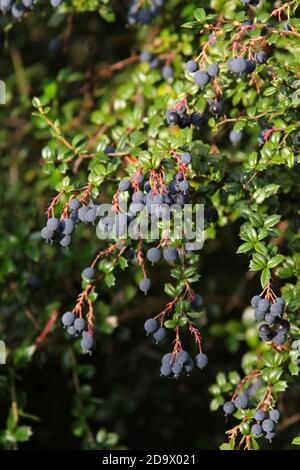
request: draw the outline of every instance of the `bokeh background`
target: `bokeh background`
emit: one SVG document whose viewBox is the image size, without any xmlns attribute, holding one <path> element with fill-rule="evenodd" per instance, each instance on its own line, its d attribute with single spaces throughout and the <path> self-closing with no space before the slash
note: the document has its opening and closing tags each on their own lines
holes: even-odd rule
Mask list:
<svg viewBox="0 0 300 470">
<path fill-rule="evenodd" d="M 97 251 L 99 242 L 91 227 L 79 227 L 70 250 L 48 246 L 41 240 L 40 230 L 45 221 L 45 208 L 55 194 L 54 187 L 60 179 L 60 171 L 48 173 L 40 152 L 49 138 L 49 130 L 32 115 L 32 96 L 44 96 L 63 119 L 65 132 L 94 134 L 97 129 L 95 110 L 99 99 L 113 79 L 120 83 L 130 68 L 114 72 L 108 70 L 108 65 L 127 58 L 139 51 L 139 44 L 146 32 L 126 27 L 127 2 L 118 1 L 113 4 L 117 21 L 109 23 L 96 12 L 54 13 L 46 3 L 21 21 L 10 25 L 1 16 L 0 51 L 0 79 L 5 81 L 7 89 L 7 103 L 0 106 L 0 219 L 0 339 L 5 340 L 8 351 L 7 365 L 0 365 L 0 447 L 38 449 L 45 448 L 77 449 L 97 448 L 167 448 L 216 449 L 224 440 L 225 424 L 222 412 L 211 410 L 209 388 L 220 371 L 240 370 L 240 361 L 247 348 L 255 348 L 257 339 L 245 312 L 250 297 L 259 290 L 259 281 L 248 273 L 247 257 L 234 255 L 239 245 L 237 224 L 217 228 L 217 236 L 204 245 L 200 267 L 201 278 L 196 288 L 205 301 L 201 325 L 210 365 L 207 369 L 181 381 L 162 379 L 159 375 L 161 354 L 167 350 L 167 346 L 156 347 L 144 334 L 143 325 L 145 318 L 158 313 L 167 301 L 162 285 L 168 278 L 168 269 L 162 266 L 152 272 L 153 288 L 146 299 L 138 290 L 134 271 L 118 274 L 118 284 L 110 289 L 102 285 L 96 306 L 97 348 L 92 357 L 82 354 L 79 345 L 67 338 L 57 318 L 50 332 L 39 347 L 33 345 L 56 308 L 61 313 L 72 306 L 81 286 L 80 275 L 82 268 Z M 287 448 L 297 431 L 297 423 L 285 428 L 268 448 Z M 299 391 L 291 389 L 284 405 L 291 416 L 299 405 Z M 173 1 L 166 12 L 176 25 L 176 7 L 181 2 Z M 83 179 L 84 167 L 77 177 Z M 110 19 L 110 12 L 105 10 L 106 19 Z M 190 2 L 192 10 L 196 3 Z"/>
</svg>

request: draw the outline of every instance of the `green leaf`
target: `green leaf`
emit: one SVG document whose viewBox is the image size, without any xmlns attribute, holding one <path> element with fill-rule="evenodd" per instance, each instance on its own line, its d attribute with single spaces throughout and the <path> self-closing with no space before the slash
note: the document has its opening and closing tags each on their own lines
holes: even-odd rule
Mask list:
<svg viewBox="0 0 300 470">
<path fill-rule="evenodd" d="M 218 396 L 220 397 L 215 397 L 210 403 L 210 409 L 211 411 L 215 411 L 221 406 L 224 404 L 224 400 L 222 396 Z"/>
<path fill-rule="evenodd" d="M 168 319 L 170 320 L 166 320 L 164 323 L 164 325 L 166 328 L 173 329 L 176 327 L 176 322 L 174 320 Z"/>
<path fill-rule="evenodd" d="M 260 280 L 262 288 L 264 288 L 269 282 L 271 278 L 271 274 L 270 269 L 266 268 L 264 268 L 261 274 L 261 276 Z"/>
<path fill-rule="evenodd" d="M 220 450 L 229 451 L 233 450 L 230 444 L 228 443 L 225 443 L 221 444 L 219 448 Z"/>
<path fill-rule="evenodd" d="M 219 372 L 216 377 L 217 384 L 221 387 L 226 384 L 226 377 L 224 373 L 223 372 Z"/>
<path fill-rule="evenodd" d="M 118 263 L 121 269 L 124 270 L 128 267 L 128 261 L 125 257 L 121 256 L 118 259 Z"/>
<path fill-rule="evenodd" d="M 38 97 L 34 97 L 32 100 L 32 103 L 33 107 L 38 108 L 40 108 L 42 105 L 40 99 Z"/>
<path fill-rule="evenodd" d="M 264 256 L 266 256 L 268 255 L 268 251 L 266 246 L 262 242 L 259 242 L 255 243 L 254 247 L 257 252 Z"/>
<path fill-rule="evenodd" d="M 253 244 L 249 242 L 246 242 L 244 243 L 238 248 L 237 252 L 238 254 L 242 254 L 250 251 L 253 249 Z"/>
<path fill-rule="evenodd" d="M 31 435 L 32 435 L 32 431 L 30 426 L 24 426 L 24 425 L 18 427 L 15 432 L 15 438 L 17 442 L 24 442 L 28 441 Z"/>
<path fill-rule="evenodd" d="M 188 322 L 188 318 L 185 316 L 181 316 L 178 320 L 178 325 L 181 327 L 185 326 Z"/>
<path fill-rule="evenodd" d="M 257 203 L 260 204 L 266 199 L 272 195 L 276 194 L 278 190 L 280 187 L 280 185 L 274 184 L 270 184 L 265 186 L 264 187 L 257 190 L 255 192 L 253 195 L 254 198 Z"/>
<path fill-rule="evenodd" d="M 165 293 L 171 297 L 175 297 L 176 296 L 176 292 L 174 287 L 173 285 L 168 283 L 169 284 L 165 284 L 164 289 Z"/>
<path fill-rule="evenodd" d="M 202 8 L 197 8 L 194 12 L 194 16 L 196 19 L 198 21 L 202 23 L 205 21 L 206 17 L 206 13 L 204 9 Z"/>
<path fill-rule="evenodd" d="M 296 445 L 300 445 L 300 436 L 298 436 L 293 439 L 291 444 Z"/>
<path fill-rule="evenodd" d="M 113 273 L 110 273 L 106 275 L 104 279 L 105 284 L 110 288 L 111 287 L 115 285 L 116 278 L 115 277 Z"/>
<path fill-rule="evenodd" d="M 274 214 L 268 217 L 264 220 L 264 226 L 268 228 L 272 227 L 277 224 L 278 224 L 279 220 L 280 222 L 281 217 L 280 215 Z"/>
<path fill-rule="evenodd" d="M 272 269 L 284 261 L 284 256 L 279 254 L 269 260 L 268 263 L 268 268 Z"/>
</svg>

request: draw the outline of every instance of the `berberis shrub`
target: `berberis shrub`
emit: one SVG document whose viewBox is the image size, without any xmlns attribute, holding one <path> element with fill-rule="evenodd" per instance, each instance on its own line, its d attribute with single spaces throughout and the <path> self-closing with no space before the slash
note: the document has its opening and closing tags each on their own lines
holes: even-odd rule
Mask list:
<svg viewBox="0 0 300 470">
<path fill-rule="evenodd" d="M 188 388 L 199 381 L 212 395 L 210 411 L 226 415 L 223 444 L 219 434 L 214 441 L 224 450 L 265 448 L 275 444 L 280 431 L 297 421 L 297 401 L 289 407 L 287 398 L 297 392 L 300 358 L 299 182 L 300 126 L 300 33 L 297 15 L 300 1 L 208 0 L 201 2 L 175 0 L 51 2 L 56 11 L 42 2 L 13 2 L 0 0 L 3 42 L 13 68 L 7 80 L 7 102 L 1 113 L 12 107 L 6 130 L 0 130 L 4 141 L 16 139 L 9 164 L 11 184 L 16 184 L 20 164 L 27 189 L 19 196 L 11 189 L 6 196 L 8 203 L 18 196 L 27 214 L 19 214 L 23 229 L 14 235 L 9 223 L 5 232 L 1 278 L 9 285 L 8 293 L 1 295 L 4 312 L 0 330 L 8 349 L 8 375 L 1 376 L 5 387 L 12 389 L 12 409 L 0 438 L 3 447 L 13 447 L 29 439 L 34 429 L 20 419 L 36 419 L 24 411 L 24 397 L 16 398 L 16 376 L 38 356 L 41 347 L 46 358 L 51 345 L 58 344 L 67 370 L 72 370 L 76 393 L 73 434 L 82 439 L 84 448 L 116 447 L 118 436 L 101 429 L 95 437 L 88 423 L 99 403 L 88 385 L 85 391 L 79 383 L 96 375 L 94 355 L 108 353 L 109 347 L 104 337 L 138 309 L 142 322 L 136 321 L 135 341 L 147 334 L 145 345 L 157 360 L 152 361 L 146 374 L 159 375 L 157 386 L 178 387 L 182 382 Z M 61 27 L 56 38 L 38 29 L 30 38 L 37 52 L 19 51 L 23 25 L 34 25 L 37 20 L 49 28 Z M 25 331 L 26 339 L 21 345 L 19 332 L 25 319 L 15 315 L 20 308 L 34 330 Z M 32 220 L 26 227 L 26 219 L 38 213 L 45 218 L 39 230 Z M 49 51 L 45 59 L 39 58 L 37 40 Z M 119 35 L 126 40 L 109 44 L 105 38 Z M 103 55 L 101 40 L 95 41 L 98 33 L 112 58 Z M 114 368 L 122 354 L 118 345 Z M 215 253 L 213 270 L 206 268 Z M 300 439 L 293 430 L 294 444 L 300 444 Z M 76 43 L 77 28 L 83 47 Z M 98 24 L 106 31 L 95 32 Z M 229 361 L 221 359 L 225 350 Z M 7 142 L 0 145 L 8 152 Z M 19 102 L 13 90 L 19 90 Z"/>
</svg>

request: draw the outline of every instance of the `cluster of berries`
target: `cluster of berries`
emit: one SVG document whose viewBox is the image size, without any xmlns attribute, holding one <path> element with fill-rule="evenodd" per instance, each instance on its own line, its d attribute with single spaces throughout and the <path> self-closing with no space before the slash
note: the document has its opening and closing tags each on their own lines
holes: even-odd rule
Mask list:
<svg viewBox="0 0 300 470">
<path fill-rule="evenodd" d="M 72 198 L 68 204 L 68 209 L 70 212 L 70 217 L 67 217 L 59 219 L 55 217 L 48 218 L 46 226 L 42 228 L 41 233 L 42 238 L 46 240 L 46 242 L 52 242 L 57 240 L 62 247 L 68 247 L 71 242 L 71 236 L 74 231 L 76 226 L 79 222 L 94 223 L 97 216 L 97 213 L 99 206 L 93 202 L 90 202 L 85 205 L 82 204 L 78 198 Z"/>
<path fill-rule="evenodd" d="M 207 70 L 199 69 L 198 63 L 193 60 L 189 60 L 189 61 L 185 63 L 184 67 L 189 76 L 193 79 L 194 83 L 202 87 L 208 85 L 212 78 L 218 76 L 220 69 L 218 64 L 214 63 L 208 65 Z M 234 57 L 228 60 L 227 65 L 230 70 L 235 73 L 242 73 L 249 74 L 253 72 L 256 68 L 256 64 L 263 64 L 267 62 L 268 56 L 265 51 L 257 51 L 254 55 L 254 60 L 250 59 L 246 59 L 239 57 Z"/>
<path fill-rule="evenodd" d="M 148 63 L 150 68 L 150 69 L 154 69 L 162 65 L 161 70 L 162 77 L 166 80 L 169 80 L 173 78 L 174 71 L 173 70 L 172 66 L 166 63 L 163 66 L 161 63 L 158 56 L 152 53 L 148 50 L 143 50 L 140 55 L 140 58 L 141 62 Z"/>
<path fill-rule="evenodd" d="M 223 410 L 225 414 L 226 415 L 235 413 L 237 409 L 241 409 L 243 410 L 248 408 L 249 404 L 248 396 L 246 394 L 242 393 L 243 394 L 237 394 L 234 400 L 229 401 L 225 402 L 223 406 Z"/>
<path fill-rule="evenodd" d="M 94 340 L 92 336 L 86 329 L 86 320 L 76 315 L 70 311 L 66 311 L 62 316 L 62 323 L 68 334 L 72 337 L 77 337 L 80 335 L 82 336 L 81 345 L 82 349 L 86 352 L 90 352 L 94 349 L 95 344 Z"/>
<path fill-rule="evenodd" d="M 175 354 L 170 352 L 165 354 L 162 358 L 161 366 L 160 371 L 161 376 L 166 377 L 172 376 L 176 379 L 185 374 L 189 375 L 196 367 L 202 370 L 202 369 L 206 367 L 208 363 L 208 357 L 203 353 L 198 353 L 194 359 L 189 355 L 187 351 L 183 350 Z"/>
<path fill-rule="evenodd" d="M 0 11 L 4 14 L 6 14 L 10 13 L 14 18 L 19 19 L 23 16 L 27 9 L 28 10 L 34 8 L 35 4 L 35 0 L 22 0 L 18 1 L 10 0 L 0 0 Z M 50 3 L 53 8 L 57 8 L 62 2 L 64 0 L 50 0 Z"/>
<path fill-rule="evenodd" d="M 212 64 L 208 65 L 207 70 L 199 69 L 198 64 L 193 60 L 189 60 L 184 66 L 185 70 L 192 76 L 194 83 L 202 87 L 207 85 L 210 82 L 211 78 L 212 78 L 218 75 L 220 70 L 218 64 Z"/>
<path fill-rule="evenodd" d="M 189 114 L 187 110 L 186 104 L 182 102 L 177 102 L 171 109 L 167 110 L 166 115 L 166 119 L 169 125 L 176 125 L 182 128 L 186 128 L 192 125 L 199 129 L 203 127 L 207 123 L 208 119 L 204 113 L 196 112 Z"/>
<path fill-rule="evenodd" d="M 271 341 L 277 345 L 282 345 L 286 341 L 290 328 L 289 321 L 282 318 L 286 304 L 282 298 L 277 298 L 272 301 L 269 300 L 260 296 L 254 296 L 251 300 L 251 305 L 255 310 L 255 319 L 259 322 L 265 321 L 266 323 L 261 324 L 259 328 L 259 334 L 262 341 L 267 342 Z"/>
<path fill-rule="evenodd" d="M 264 409 L 260 409 L 255 412 L 254 417 L 256 423 L 252 425 L 251 430 L 252 436 L 258 437 L 265 433 L 266 439 L 271 440 L 275 437 L 275 427 L 278 422 L 280 417 L 280 413 L 275 409 L 270 410 L 267 413 Z M 245 409 L 249 408 L 249 403 L 248 398 L 246 394 L 238 394 L 233 400 L 226 402 L 223 406 L 223 410 L 226 415 L 233 414 L 239 409 L 245 410 Z"/>
<path fill-rule="evenodd" d="M 48 242 L 59 241 L 60 245 L 64 247 L 68 247 L 71 242 L 71 235 L 75 229 L 75 225 L 74 221 L 70 218 L 59 219 L 55 217 L 52 217 L 48 219 L 46 226 L 42 228 L 41 233 L 42 238 Z"/>
<path fill-rule="evenodd" d="M 251 426 L 251 432 L 256 438 L 264 434 L 264 437 L 270 441 L 275 437 L 275 433 L 276 425 L 280 418 L 280 412 L 276 409 L 269 410 L 267 413 L 264 409 L 260 409 L 255 412 L 254 418 L 257 422 Z"/>
<path fill-rule="evenodd" d="M 144 25 L 150 24 L 154 17 L 159 13 L 160 7 L 164 4 L 164 0 L 148 0 L 141 2 L 138 0 L 132 0 L 130 3 L 128 12 L 127 17 L 128 24 L 133 25 L 137 23 Z"/>
<path fill-rule="evenodd" d="M 201 350 L 194 359 L 187 353 L 189 352 L 183 350 L 180 342 L 178 347 L 174 347 L 173 352 L 168 353 L 163 356 L 160 370 L 161 376 L 168 377 L 172 375 L 176 378 L 185 373 L 189 375 L 195 367 L 202 369 L 208 365 L 208 357 Z M 162 326 L 164 321 L 156 319 L 160 316 L 156 318 L 150 318 L 145 321 L 144 326 L 147 335 L 151 334 L 157 344 L 167 336 L 167 330 Z M 201 310 L 203 303 L 202 297 L 198 294 L 194 294 L 190 302 L 190 309 L 196 311 Z"/>
</svg>

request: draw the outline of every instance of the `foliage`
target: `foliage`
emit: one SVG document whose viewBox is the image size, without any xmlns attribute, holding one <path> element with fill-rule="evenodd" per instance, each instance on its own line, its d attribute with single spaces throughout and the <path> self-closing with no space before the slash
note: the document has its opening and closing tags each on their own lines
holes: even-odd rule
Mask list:
<svg viewBox="0 0 300 470">
<path fill-rule="evenodd" d="M 35 395 L 28 382 L 44 383 L 35 376 L 50 369 L 44 400 L 68 409 L 70 422 L 66 432 L 81 440 L 82 447 L 103 449 L 119 447 L 119 438 L 133 448 L 136 444 L 128 429 L 140 399 L 148 404 L 149 384 L 155 391 L 150 404 L 159 408 L 176 389 L 176 400 L 199 400 L 198 383 L 212 395 L 210 409 L 215 412 L 227 401 L 243 391 L 249 395 L 250 407 L 235 411 L 236 425 L 227 431 L 228 442 L 221 444 L 224 425 L 217 418 L 213 443 L 198 434 L 192 445 L 199 448 L 218 447 L 225 450 L 254 449 L 270 445 L 251 432 L 255 410 L 279 407 L 282 417 L 278 429 L 284 436 L 278 445 L 274 439 L 273 447 L 300 443 L 293 426 L 297 415 L 299 351 L 290 345 L 299 338 L 300 283 L 299 278 L 299 112 L 299 20 L 297 16 L 298 0 L 283 2 L 261 1 L 257 7 L 246 6 L 239 0 L 194 1 L 168 0 L 149 25 L 126 26 L 127 2 L 65 1 L 55 12 L 38 8 L 18 22 L 2 17 L 5 53 L 0 60 L 7 89 L 7 104 L 0 109 L 4 125 L 0 131 L 2 160 L 0 182 L 4 200 L 1 209 L 1 336 L 8 348 L 7 366 L 1 366 L 1 400 L 7 419 L 1 423 L 0 443 L 5 449 L 36 444 L 40 420 L 29 408 Z M 142 174 L 153 183 L 162 175 L 166 185 L 181 171 L 187 171 L 189 203 L 203 203 L 207 209 L 217 211 L 217 217 L 205 220 L 204 249 L 170 265 L 166 262 L 152 268 L 146 259 L 151 240 L 124 243 L 126 251 L 96 238 L 95 227 L 79 223 L 68 249 L 44 243 L 39 233 L 47 215 L 66 216 L 73 196 L 98 203 L 114 202 L 120 180 Z M 142 323 L 148 316 L 155 317 L 168 329 L 168 343 L 173 342 L 174 355 L 182 349 L 181 340 L 196 354 L 203 347 L 211 360 L 205 370 L 178 381 L 153 377 L 158 369 L 150 360 L 143 370 L 143 355 L 157 358 L 157 353 L 142 336 Z M 259 340 L 250 298 L 261 291 L 270 298 L 283 296 L 286 306 L 284 316 L 292 325 L 287 340 L 281 345 Z M 81 299 L 87 302 L 89 333 L 93 328 L 98 347 L 91 357 L 82 354 L 79 339 L 70 343 L 59 324 L 59 314 L 76 306 L 79 313 L 84 315 Z M 201 88 L 183 65 L 193 58 L 205 71 L 209 64 L 219 63 L 220 72 Z M 267 52 L 267 63 L 257 63 L 253 73 L 234 73 L 227 64 L 234 55 L 253 60 L 257 51 Z M 170 126 L 165 114 L 184 106 L 189 116 L 198 111 L 204 118 L 202 125 Z M 91 258 L 99 272 L 99 284 L 79 277 Z M 153 286 L 145 300 L 137 288 L 146 270 Z M 166 433 L 162 442 L 181 444 L 175 423 Z M 204 303 L 200 311 L 190 308 L 195 289 L 203 295 Z M 185 414 L 175 408 L 162 410 L 162 421 L 169 413 L 178 424 Z M 184 167 L 178 162 L 183 152 L 191 152 L 192 162 Z M 122 366 L 129 371 L 128 390 L 122 380 Z M 241 140 L 232 144 L 231 130 L 241 133 Z M 140 51 L 151 52 L 151 61 L 140 60 Z M 171 244 L 183 250 L 185 240 L 169 240 Z M 64 376 L 63 384 L 52 387 L 52 379 Z M 157 437 L 158 422 L 154 420 L 150 433 Z M 148 419 L 145 411 L 136 430 Z M 64 446 L 75 446 L 71 437 Z M 166 77 L 166 64 L 173 71 Z M 97 384 L 102 377 L 107 386 Z M 113 427 L 113 432 L 105 430 L 106 425 Z M 133 256 L 125 255 L 133 247 Z M 137 445 L 148 445 L 146 439 Z"/>
</svg>

